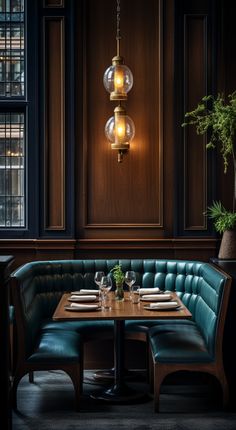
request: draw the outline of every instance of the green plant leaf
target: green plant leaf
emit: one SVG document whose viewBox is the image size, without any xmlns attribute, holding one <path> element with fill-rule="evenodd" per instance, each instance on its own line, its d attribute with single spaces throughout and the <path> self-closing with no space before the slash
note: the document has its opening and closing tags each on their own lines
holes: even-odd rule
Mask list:
<svg viewBox="0 0 236 430">
<path fill-rule="evenodd" d="M 182 128 L 188 125 L 194 125 L 196 129 L 197 134 L 202 135 L 208 132 L 209 140 L 206 146 L 208 148 L 215 148 L 217 144 L 220 148 L 220 151 L 223 159 L 224 167 L 224 172 L 226 173 L 228 168 L 229 158 L 230 156 L 234 156 L 234 143 L 236 132 L 236 91 L 229 95 L 228 96 L 228 104 L 225 100 L 224 95 L 219 94 L 216 98 L 212 95 L 204 96 L 193 111 L 185 113 L 185 117 L 186 121 L 182 124 Z"/>
<path fill-rule="evenodd" d="M 116 283 L 118 284 L 122 284 L 124 281 L 125 276 L 122 270 L 122 267 L 120 263 L 119 265 L 115 265 L 111 270 L 112 273 L 113 271 L 113 276 L 115 280 Z"/>
<path fill-rule="evenodd" d="M 213 220 L 216 231 L 222 234 L 225 231 L 234 229 L 236 225 L 236 213 L 234 212 L 227 211 L 221 202 L 214 201 L 212 205 L 208 207 L 206 215 L 208 215 L 209 218 Z"/>
</svg>

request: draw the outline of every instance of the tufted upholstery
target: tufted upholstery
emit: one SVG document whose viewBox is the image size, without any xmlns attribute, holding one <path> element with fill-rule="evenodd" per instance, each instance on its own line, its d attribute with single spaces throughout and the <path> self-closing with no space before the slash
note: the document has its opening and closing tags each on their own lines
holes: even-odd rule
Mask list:
<svg viewBox="0 0 236 430">
<path fill-rule="evenodd" d="M 159 285 L 161 289 L 175 291 L 192 314 L 192 318 L 195 322 L 206 343 L 210 355 L 214 360 L 215 350 L 215 337 L 223 290 L 226 280 L 225 276 L 210 265 L 206 263 L 194 262 L 189 263 L 183 262 L 166 262 L 165 264 L 161 263 L 157 277 L 159 280 Z"/>
<path fill-rule="evenodd" d="M 130 270 L 135 270 L 137 279 L 136 283 L 143 287 L 153 287 L 158 286 L 163 290 L 176 290 L 183 299 L 188 303 L 188 291 L 184 296 L 186 275 L 190 277 L 196 274 L 202 263 L 193 262 L 158 260 L 119 260 L 111 259 L 109 260 L 71 260 L 39 261 L 26 264 L 14 272 L 14 277 L 21 286 L 20 293 L 23 311 L 22 317 L 25 321 L 26 331 L 26 353 L 29 354 L 42 321 L 50 321 L 53 313 L 62 294 L 68 291 L 78 290 L 82 288 L 91 289 L 95 288 L 94 281 L 94 275 L 96 271 L 103 271 L 108 274 L 116 264 L 121 263 L 123 271 Z M 127 329 L 132 331 L 139 330 L 147 331 L 150 326 L 154 325 L 154 321 L 144 321 L 144 325 L 127 321 Z M 81 323 L 74 324 L 74 329 L 81 329 Z M 107 322 L 107 329 L 112 329 L 112 322 Z M 50 322 L 50 328 L 54 323 L 54 328 L 59 327 L 57 323 Z M 189 280 L 186 286 L 189 289 Z M 84 323 L 82 327 L 87 327 Z"/>
<path fill-rule="evenodd" d="M 121 263 L 123 271 L 132 270 L 136 272 L 137 283 L 143 288 L 158 287 L 162 290 L 176 291 L 180 298 L 193 314 L 193 319 L 197 324 L 214 355 L 214 334 L 216 326 L 216 318 L 215 313 L 219 295 L 221 294 L 220 285 L 223 280 L 219 273 L 209 264 L 195 261 L 167 260 L 120 260 L 110 259 L 108 260 L 71 260 L 39 261 L 26 264 L 14 273 L 14 277 L 21 286 L 20 291 L 20 298 L 23 310 L 22 317 L 25 323 L 26 331 L 26 354 L 30 354 L 37 333 L 44 320 L 44 328 L 60 328 L 64 326 L 51 321 L 51 317 L 62 294 L 68 291 L 78 290 L 82 288 L 91 289 L 95 288 L 94 279 L 95 272 L 101 270 L 108 274 L 116 264 Z M 137 322 L 126 321 L 127 330 L 134 331 L 141 330 L 145 331 L 157 323 L 157 321 L 142 321 Z M 90 329 L 91 323 L 73 322 L 73 329 L 78 330 L 84 329 L 82 333 L 86 334 L 86 329 Z M 112 329 L 112 322 L 103 323 L 103 328 Z M 96 328 L 100 331 L 100 321 Z"/>
<path fill-rule="evenodd" d="M 16 322 L 23 336 L 19 346 L 20 361 L 25 360 L 30 363 L 47 358 L 56 354 L 56 350 L 50 350 L 49 345 L 61 338 L 66 350 L 66 341 L 71 345 L 70 351 L 78 349 L 82 335 L 84 340 L 88 337 L 112 332 L 114 322 L 110 321 L 87 322 L 89 321 L 58 322 L 52 321 L 52 316 L 60 298 L 64 292 L 74 291 L 82 288 L 91 289 L 95 288 L 94 275 L 96 271 L 104 271 L 107 275 L 116 264 L 121 264 L 123 271 L 132 270 L 136 271 L 136 283 L 143 288 L 158 287 L 162 290 L 176 291 L 193 316 L 191 321 L 168 320 L 168 324 L 164 321 L 126 321 L 126 331 L 136 333 L 141 332 L 150 334 L 150 343 L 152 350 L 155 364 L 162 362 L 192 362 L 196 360 L 200 362 L 215 362 L 218 357 L 218 350 L 216 346 L 216 340 L 220 317 L 222 300 L 227 277 L 209 264 L 198 261 L 164 260 L 145 260 L 139 259 L 127 260 L 110 259 L 108 260 L 68 260 L 38 261 L 26 264 L 12 274 L 13 299 L 16 310 Z M 178 342 L 172 338 L 178 334 Z"/>
<path fill-rule="evenodd" d="M 207 263 L 191 262 L 162 263 L 162 271 L 158 274 L 160 287 L 169 290 L 175 290 L 183 302 L 188 308 L 192 314 L 192 321 L 163 321 L 151 327 L 148 333 L 154 366 L 154 398 L 155 410 L 159 410 L 159 399 L 161 383 L 168 374 L 181 370 L 200 371 L 213 374 L 219 381 L 222 387 L 224 407 L 228 400 L 228 384 L 225 376 L 222 357 L 222 343 L 224 323 L 228 302 L 231 280 L 227 275 Z M 169 273 L 165 272 L 169 265 Z"/>
</svg>

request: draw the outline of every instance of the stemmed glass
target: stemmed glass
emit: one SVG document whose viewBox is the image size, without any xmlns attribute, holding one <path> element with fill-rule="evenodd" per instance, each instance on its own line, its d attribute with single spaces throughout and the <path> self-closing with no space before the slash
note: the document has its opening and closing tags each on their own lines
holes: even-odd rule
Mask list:
<svg viewBox="0 0 236 430">
<path fill-rule="evenodd" d="M 106 276 L 105 275 L 103 271 L 98 271 L 95 273 L 94 280 L 95 282 L 98 286 L 100 289 L 100 285 L 101 283 L 102 277 Z"/>
<path fill-rule="evenodd" d="M 106 276 L 104 275 L 106 274 L 102 271 L 98 271 L 96 273 L 95 272 L 94 281 L 97 285 L 99 289 L 99 293 L 100 303 L 101 301 L 101 288 L 100 288 L 102 277 Z"/>
<path fill-rule="evenodd" d="M 110 309 L 110 306 L 108 301 L 108 297 L 107 295 L 110 290 L 111 290 L 112 286 L 112 281 L 110 277 L 108 276 L 103 276 L 101 280 L 100 286 L 100 290 L 102 295 L 101 297 L 102 305 L 103 310 Z"/>
<path fill-rule="evenodd" d="M 129 289 L 129 297 L 131 301 L 131 288 L 134 283 L 135 283 L 136 279 L 136 275 L 134 271 L 126 271 L 124 281 L 125 279 L 125 283 L 128 285 Z"/>
</svg>

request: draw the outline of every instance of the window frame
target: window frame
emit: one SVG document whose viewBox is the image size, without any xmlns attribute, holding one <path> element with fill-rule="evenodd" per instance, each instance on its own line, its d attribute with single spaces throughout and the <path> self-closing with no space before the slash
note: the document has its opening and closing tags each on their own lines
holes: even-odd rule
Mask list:
<svg viewBox="0 0 236 430">
<path fill-rule="evenodd" d="M 0 112 L 3 113 L 19 112 L 24 114 L 25 122 L 25 164 L 24 169 L 25 185 L 25 227 L 0 227 L 0 238 L 29 238 L 38 236 L 38 215 L 39 201 L 38 164 L 39 152 L 38 147 L 39 143 L 38 128 L 38 86 L 37 82 L 38 68 L 38 2 L 24 0 L 25 23 L 24 28 L 24 71 L 25 75 L 24 86 L 24 96 L 8 97 L 0 97 Z"/>
</svg>

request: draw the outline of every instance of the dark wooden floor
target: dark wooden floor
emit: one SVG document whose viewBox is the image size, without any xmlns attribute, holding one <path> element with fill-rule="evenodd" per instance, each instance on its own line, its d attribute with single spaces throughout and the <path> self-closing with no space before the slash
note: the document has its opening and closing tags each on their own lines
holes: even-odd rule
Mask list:
<svg viewBox="0 0 236 430">
<path fill-rule="evenodd" d="M 22 379 L 18 391 L 18 411 L 13 413 L 13 430 L 73 430 L 77 429 L 102 430 L 106 429 L 113 430 L 121 429 L 152 430 L 236 430 L 236 411 L 222 412 L 220 405 L 220 400 L 217 391 L 209 390 L 208 386 L 197 382 L 193 385 L 183 384 L 173 385 L 165 384 L 162 388 L 160 413 L 156 414 L 153 411 L 153 402 L 150 396 L 143 398 L 141 403 L 118 405 L 112 405 L 91 398 L 90 393 L 101 389 L 101 385 L 95 384 L 91 372 L 85 372 L 84 393 L 81 403 L 81 409 L 79 413 L 74 410 L 74 395 L 72 385 L 68 377 L 61 372 L 35 372 L 35 384 L 29 384 L 27 376 Z M 133 385 L 140 389 L 145 387 L 142 383 L 132 382 Z"/>
</svg>

